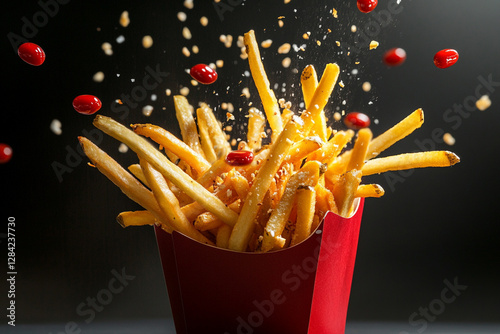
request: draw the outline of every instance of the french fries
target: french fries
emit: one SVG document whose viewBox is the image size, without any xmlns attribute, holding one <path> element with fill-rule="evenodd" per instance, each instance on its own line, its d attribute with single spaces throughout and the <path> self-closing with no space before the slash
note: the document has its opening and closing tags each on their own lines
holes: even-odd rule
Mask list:
<svg viewBox="0 0 500 334">
<path fill-rule="evenodd" d="M 95 126 L 126 145 L 137 154 L 139 163 L 129 166 L 130 173 L 86 138 L 78 137 L 83 149 L 93 165 L 121 189 L 126 195 L 145 209 L 141 211 L 128 211 L 118 214 L 117 221 L 122 226 L 160 225 L 167 232 L 180 232 L 202 243 L 241 252 L 250 251 L 265 252 L 296 245 L 305 240 L 320 223 L 327 212 L 332 212 L 348 218 L 354 210 L 355 199 L 361 197 L 382 197 L 385 191 L 379 184 L 362 184 L 363 177 L 394 170 L 428 167 L 448 167 L 460 162 L 458 156 L 448 151 L 436 151 L 404 154 L 379 158 L 379 154 L 421 126 L 424 120 L 423 111 L 419 108 L 387 131 L 374 138 L 370 129 L 334 131 L 327 125 L 327 103 L 339 77 L 340 69 L 336 63 L 327 64 L 319 81 L 313 65 L 307 66 L 301 74 L 302 91 L 306 109 L 300 114 L 286 108 L 281 112 L 263 66 L 254 32 L 250 31 L 244 37 L 251 73 L 258 90 L 264 109 L 264 113 L 253 107 L 249 109 L 246 141 L 241 141 L 238 148 L 252 154 L 253 160 L 241 165 L 226 159 L 231 150 L 231 145 L 211 108 L 202 102 L 196 110 L 196 121 L 190 104 L 184 96 L 174 96 L 176 116 L 181 129 L 182 141 L 167 130 L 153 124 L 134 124 L 130 129 L 106 116 L 98 115 L 93 122 Z M 150 138 L 164 149 L 164 153 L 152 145 L 145 137 Z M 266 136 L 266 120 L 271 130 L 271 139 Z M 346 148 L 351 141 L 355 142 L 351 150 Z"/>
</svg>

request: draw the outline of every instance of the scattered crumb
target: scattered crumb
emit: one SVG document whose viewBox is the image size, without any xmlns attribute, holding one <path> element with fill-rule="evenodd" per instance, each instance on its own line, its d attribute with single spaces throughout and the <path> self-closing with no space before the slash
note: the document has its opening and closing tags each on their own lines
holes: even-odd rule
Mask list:
<svg viewBox="0 0 500 334">
<path fill-rule="evenodd" d="M 182 35 L 185 39 L 190 40 L 192 37 L 192 35 L 188 27 L 184 27 L 182 31 Z"/>
<path fill-rule="evenodd" d="M 278 53 L 281 54 L 286 54 L 290 51 L 291 47 L 292 46 L 288 43 L 285 43 L 281 45 L 278 49 Z"/>
<path fill-rule="evenodd" d="M 311 33 L 309 32 L 307 32 L 302 35 L 303 39 L 307 39 L 305 40 L 309 39 Z"/>
<path fill-rule="evenodd" d="M 234 115 L 229 112 L 227 112 L 226 115 L 227 121 L 234 120 L 235 120 L 235 119 Z"/>
<path fill-rule="evenodd" d="M 118 150 L 120 153 L 124 153 L 128 152 L 128 146 L 126 144 L 122 143 L 121 143 L 118 148 Z"/>
<path fill-rule="evenodd" d="M 371 90 L 371 83 L 369 82 L 364 82 L 362 85 L 362 87 L 363 91 L 368 92 Z"/>
<path fill-rule="evenodd" d="M 345 86 L 342 80 L 339 82 L 339 86 L 342 88 L 346 87 Z"/>
<path fill-rule="evenodd" d="M 189 94 L 189 88 L 187 87 L 182 87 L 179 92 L 180 92 L 181 95 L 186 96 Z"/>
<path fill-rule="evenodd" d="M 224 61 L 220 59 L 218 60 L 217 60 L 215 64 L 216 64 L 216 67 L 221 68 L 224 66 Z"/>
<path fill-rule="evenodd" d="M 190 81 L 192 86 L 198 86 L 198 82 L 196 80 L 192 80 Z"/>
<path fill-rule="evenodd" d="M 183 3 L 185 7 L 189 9 L 193 9 L 194 7 L 194 5 L 193 0 L 185 0 L 184 3 Z"/>
<path fill-rule="evenodd" d="M 193 45 L 192 47 L 192 51 L 194 54 L 198 54 L 199 52 L 199 47 L 197 45 Z"/>
<path fill-rule="evenodd" d="M 105 76 L 103 72 L 101 71 L 97 72 L 93 75 L 93 81 L 96 82 L 101 82 L 103 81 Z"/>
<path fill-rule="evenodd" d="M 57 135 L 61 135 L 62 133 L 62 128 L 61 130 L 62 124 L 58 119 L 53 119 L 50 125 L 50 129 L 53 133 Z"/>
<path fill-rule="evenodd" d="M 288 68 L 290 66 L 291 62 L 291 61 L 290 57 L 287 57 L 282 60 L 282 65 L 284 68 Z"/>
<path fill-rule="evenodd" d="M 284 0 L 284 4 L 287 4 L 291 2 L 291 0 Z"/>
<path fill-rule="evenodd" d="M 355 33 L 357 30 L 357 26 L 356 25 L 352 25 L 351 28 L 351 32 Z"/>
<path fill-rule="evenodd" d="M 488 95 L 482 95 L 481 98 L 476 101 L 476 107 L 481 111 L 483 111 L 487 109 L 491 106 L 492 103 Z"/>
<path fill-rule="evenodd" d="M 178 20 L 182 22 L 186 21 L 187 17 L 186 13 L 182 12 L 178 12 L 177 15 Z"/>
<path fill-rule="evenodd" d="M 208 25 L 208 18 L 204 16 L 203 15 L 200 19 L 200 24 L 205 27 L 206 26 Z"/>
<path fill-rule="evenodd" d="M 101 46 L 102 49 L 106 55 L 111 56 L 113 54 L 112 45 L 110 43 L 106 42 L 104 42 Z"/>
<path fill-rule="evenodd" d="M 370 50 L 376 49 L 379 45 L 379 42 L 373 40 L 371 41 L 369 46 Z"/>
<path fill-rule="evenodd" d="M 283 20 L 278 20 L 278 25 L 281 29 L 284 25 L 284 24 Z"/>
<path fill-rule="evenodd" d="M 170 89 L 166 89 L 165 92 L 166 96 L 170 96 L 171 94 L 171 90 Z"/>
<path fill-rule="evenodd" d="M 126 27 L 128 26 L 130 22 L 129 15 L 128 11 L 123 11 L 121 14 L 119 21 L 120 25 L 124 27 Z"/>
<path fill-rule="evenodd" d="M 147 35 L 143 37 L 142 42 L 143 47 L 147 49 L 151 47 L 153 44 L 153 40 L 151 36 L 149 35 Z"/>
<path fill-rule="evenodd" d="M 339 46 L 341 45 L 340 41 L 335 41 L 336 45 Z"/>
<path fill-rule="evenodd" d="M 116 38 L 116 42 L 119 44 L 123 43 L 125 41 L 125 37 L 122 35 L 121 35 Z"/>
<path fill-rule="evenodd" d="M 265 40 L 261 42 L 261 46 L 264 48 L 269 48 L 272 44 L 273 41 L 270 39 L 266 39 L 268 40 Z"/>
<path fill-rule="evenodd" d="M 246 87 L 242 89 L 242 95 L 246 97 L 246 98 L 250 98 L 250 92 L 248 87 Z"/>
<path fill-rule="evenodd" d="M 332 14 L 334 18 L 338 18 L 338 13 L 336 9 L 334 7 L 332 10 Z"/>
<path fill-rule="evenodd" d="M 185 57 L 189 57 L 190 56 L 190 52 L 188 48 L 187 47 L 183 47 L 182 50 L 182 52 Z"/>
<path fill-rule="evenodd" d="M 443 136 L 443 140 L 446 144 L 451 146 L 455 144 L 455 138 L 449 133 L 445 133 Z"/>
<path fill-rule="evenodd" d="M 340 121 L 342 117 L 340 113 L 339 112 L 335 112 L 333 116 L 334 120 L 336 121 Z"/>
<path fill-rule="evenodd" d="M 149 105 L 147 105 L 143 107 L 142 110 L 143 115 L 148 117 L 152 114 L 153 110 L 153 106 Z"/>
</svg>

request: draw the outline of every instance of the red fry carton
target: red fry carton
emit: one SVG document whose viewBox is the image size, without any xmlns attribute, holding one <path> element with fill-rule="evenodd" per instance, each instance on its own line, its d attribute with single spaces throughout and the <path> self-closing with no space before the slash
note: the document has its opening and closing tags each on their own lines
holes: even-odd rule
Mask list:
<svg viewBox="0 0 500 334">
<path fill-rule="evenodd" d="M 156 227 L 156 236 L 177 334 L 213 333 L 230 334 L 275 333 L 299 334 L 344 333 L 364 200 L 360 198 L 352 218 L 343 218 L 331 212 L 327 214 L 315 233 L 302 243 L 283 250 L 266 253 L 240 253 L 202 244 L 176 232 L 169 234 Z"/>
</svg>

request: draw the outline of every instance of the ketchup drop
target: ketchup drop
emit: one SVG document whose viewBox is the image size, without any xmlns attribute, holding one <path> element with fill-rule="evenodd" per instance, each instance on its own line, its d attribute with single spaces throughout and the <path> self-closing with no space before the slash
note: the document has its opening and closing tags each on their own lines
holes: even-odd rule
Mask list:
<svg viewBox="0 0 500 334">
<path fill-rule="evenodd" d="M 445 49 L 436 53 L 434 57 L 434 62 L 435 66 L 441 69 L 447 68 L 455 64 L 458 60 L 459 56 L 457 51 L 453 49 Z"/>
<path fill-rule="evenodd" d="M 1 143 L 0 144 L 0 164 L 3 164 L 8 162 L 12 157 L 12 153 L 13 153 L 12 149 L 9 145 Z"/>
<path fill-rule="evenodd" d="M 21 59 L 27 63 L 34 66 L 38 66 L 42 65 L 46 58 L 45 53 L 41 47 L 33 43 L 27 42 L 20 45 L 18 49 L 18 54 Z"/>
<path fill-rule="evenodd" d="M 352 112 L 348 114 L 347 114 L 344 119 L 344 124 L 348 127 L 352 129 L 356 130 L 368 127 L 368 125 L 369 127 L 371 122 L 369 117 L 365 114 L 358 112 Z"/>
<path fill-rule="evenodd" d="M 378 0 L 357 0 L 357 6 L 360 11 L 364 13 L 368 13 L 374 10 L 378 3 Z"/>
<path fill-rule="evenodd" d="M 384 55 L 383 60 L 386 65 L 391 66 L 398 66 L 404 63 L 406 59 L 406 53 L 404 49 L 400 48 L 395 48 L 388 50 Z"/>
<path fill-rule="evenodd" d="M 244 150 L 237 150 L 230 152 L 226 157 L 225 161 L 230 165 L 235 166 L 242 166 L 250 164 L 253 160 L 254 156 L 253 152 Z"/>
<path fill-rule="evenodd" d="M 194 79 L 200 83 L 208 85 L 213 83 L 217 80 L 218 76 L 217 72 L 207 65 L 203 64 L 197 64 L 190 69 L 190 74 L 193 78 Z"/>
<path fill-rule="evenodd" d="M 76 97 L 73 101 L 73 106 L 76 111 L 82 114 L 90 115 L 93 114 L 99 110 L 102 106 L 102 104 L 100 100 L 96 97 L 92 95 L 81 95 Z"/>
</svg>

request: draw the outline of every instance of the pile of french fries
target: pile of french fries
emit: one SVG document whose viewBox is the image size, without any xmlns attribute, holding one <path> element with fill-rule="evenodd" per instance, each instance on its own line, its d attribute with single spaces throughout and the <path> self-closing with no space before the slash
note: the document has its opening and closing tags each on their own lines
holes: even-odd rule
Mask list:
<svg viewBox="0 0 500 334">
<path fill-rule="evenodd" d="M 362 176 L 403 169 L 450 166 L 460 161 L 456 154 L 445 151 L 434 151 L 377 158 L 380 153 L 421 126 L 424 119 L 422 110 L 418 109 L 391 128 L 374 139 L 369 129 L 337 131 L 328 126 L 324 109 L 336 84 L 340 70 L 336 64 L 327 64 L 319 82 L 314 66 L 307 66 L 300 77 L 306 110 L 299 115 L 288 109 L 281 110 L 264 69 L 254 32 L 250 30 L 244 37 L 250 69 L 264 108 L 264 113 L 255 108 L 249 109 L 246 141 L 239 142 L 238 149 L 254 152 L 253 162 L 243 166 L 234 166 L 225 161 L 232 147 L 209 105 L 201 103 L 196 110 L 196 122 L 193 108 L 184 96 L 174 96 L 176 115 L 180 125 L 182 140 L 163 128 L 150 124 L 133 124 L 130 129 L 108 117 L 97 115 L 94 121 L 95 126 L 126 145 L 137 154 L 139 162 L 125 169 L 98 147 L 83 136 L 78 139 L 92 164 L 121 189 L 123 193 L 143 207 L 144 211 L 121 212 L 116 219 L 122 226 L 157 225 L 169 233 L 176 231 L 202 243 L 236 251 L 267 252 L 298 244 L 310 235 L 329 211 L 347 217 L 352 213 L 354 200 L 358 197 L 381 197 L 385 192 L 378 184 L 361 184 Z M 266 122 L 269 126 L 271 135 L 265 136 Z M 354 140 L 351 150 L 345 147 Z M 159 149 L 151 144 L 151 140 L 159 145 Z"/>
</svg>

